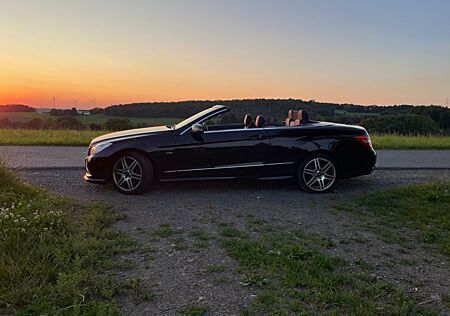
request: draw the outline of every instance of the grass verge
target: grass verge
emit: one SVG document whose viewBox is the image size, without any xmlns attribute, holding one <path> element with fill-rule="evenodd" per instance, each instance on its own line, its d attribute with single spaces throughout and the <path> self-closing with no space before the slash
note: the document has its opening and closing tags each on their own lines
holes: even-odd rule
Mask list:
<svg viewBox="0 0 450 316">
<path fill-rule="evenodd" d="M 23 146 L 27 145 L 44 146 L 88 146 L 91 140 L 96 137 L 108 133 L 107 131 L 76 130 L 36 130 L 14 129 L 0 129 L 0 145 L 6 146 L 11 145 L 16 145 Z"/>
<path fill-rule="evenodd" d="M 127 239 L 112 226 L 115 219 L 106 205 L 95 203 L 83 205 L 70 200 L 54 196 L 44 191 L 23 183 L 8 170 L 0 166 L 0 260 L 0 314 L 13 313 L 19 315 L 113 315 L 120 314 L 112 299 L 122 286 L 115 280 L 111 271 L 117 267 L 118 262 L 115 255 L 129 251 L 133 248 L 133 242 Z"/>
<path fill-rule="evenodd" d="M 371 139 L 375 149 L 418 149 L 422 150 L 427 149 L 450 149 L 450 137 L 440 136 L 421 135 L 409 136 L 405 136 L 393 134 L 372 134 Z"/>
<path fill-rule="evenodd" d="M 364 215 L 370 214 L 371 216 L 376 215 L 376 231 L 389 241 L 401 241 L 401 235 L 398 231 L 408 227 L 413 230 L 417 239 L 422 242 L 438 246 L 443 253 L 450 257 L 450 182 L 435 183 L 415 185 L 362 195 L 356 198 L 351 205 L 343 205 L 352 211 L 356 211 Z"/>
<path fill-rule="evenodd" d="M 259 223 L 248 226 L 245 231 L 239 230 L 228 224 L 222 225 L 222 243 L 228 254 L 237 261 L 244 276 L 241 284 L 259 289 L 255 298 L 249 307 L 242 308 L 241 313 L 245 315 L 259 315 L 263 314 L 278 315 L 384 315 L 433 315 L 434 312 L 416 303 L 405 294 L 388 283 L 378 280 L 367 271 L 364 265 L 351 264 L 341 259 L 324 254 L 319 247 L 300 230 L 289 230 L 264 223 Z"/>
<path fill-rule="evenodd" d="M 108 133 L 108 131 L 72 130 L 42 130 L 0 129 L 0 145 L 37 145 L 60 146 L 87 146 L 93 138 Z M 404 136 L 392 134 L 381 135 L 373 134 L 371 138 L 374 145 L 375 149 L 450 149 L 450 137 L 436 136 Z"/>
</svg>

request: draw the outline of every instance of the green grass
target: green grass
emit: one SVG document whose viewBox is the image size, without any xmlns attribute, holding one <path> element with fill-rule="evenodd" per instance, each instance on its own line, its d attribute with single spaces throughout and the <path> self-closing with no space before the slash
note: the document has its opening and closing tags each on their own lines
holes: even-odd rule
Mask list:
<svg viewBox="0 0 450 316">
<path fill-rule="evenodd" d="M 190 316 L 201 316 L 205 315 L 207 311 L 207 307 L 203 305 L 191 305 L 182 310 L 180 312 L 181 315 Z"/>
<path fill-rule="evenodd" d="M 208 265 L 206 270 L 210 273 L 216 273 L 223 272 L 227 269 L 226 268 L 224 265 L 220 264 L 210 264 L 212 265 Z"/>
<path fill-rule="evenodd" d="M 162 224 L 157 227 L 157 228 L 153 233 L 153 235 L 162 238 L 168 238 L 180 232 L 175 230 L 168 224 Z"/>
<path fill-rule="evenodd" d="M 94 114 L 90 115 L 79 115 L 74 117 L 86 126 L 92 123 L 100 124 L 104 124 L 107 120 L 112 119 L 129 119 L 133 125 L 140 124 L 145 124 L 149 126 L 165 125 L 177 123 L 184 119 L 180 118 L 155 118 L 135 117 L 131 117 L 113 116 L 101 114 Z M 26 112 L 0 112 L 0 120 L 6 118 L 14 122 L 20 122 L 24 123 L 29 121 L 34 118 L 39 118 L 45 121 L 49 119 L 55 120 L 61 116 L 52 116 L 48 113 Z"/>
<path fill-rule="evenodd" d="M 11 129 L 0 129 L 0 145 L 36 145 L 47 146 L 88 146 L 91 140 L 96 137 L 108 133 L 105 131 L 75 130 L 33 130 Z"/>
<path fill-rule="evenodd" d="M 72 130 L 37 130 L 15 129 L 0 129 L 0 145 L 41 145 L 64 146 L 87 146 L 92 139 L 100 135 L 108 133 L 108 131 Z M 372 134 L 371 138 L 375 149 L 450 149 L 450 137 L 438 136 L 403 136 L 391 134 L 382 135 Z"/>
<path fill-rule="evenodd" d="M 350 207 L 352 211 L 357 211 L 364 215 L 376 216 L 378 223 L 376 230 L 385 240 L 398 241 L 402 241 L 398 234 L 398 229 L 410 228 L 414 231 L 417 239 L 421 242 L 438 246 L 443 253 L 450 256 L 450 181 L 430 184 L 412 185 L 405 187 L 367 194 L 356 198 Z"/>
<path fill-rule="evenodd" d="M 446 149 L 450 149 L 450 136 L 422 136 L 418 135 L 404 136 L 393 134 L 372 134 L 371 139 L 375 150 L 380 149 Z"/>
<path fill-rule="evenodd" d="M 239 263 L 239 271 L 244 275 L 240 285 L 252 287 L 251 293 L 256 293 L 256 297 L 248 307 L 243 307 L 241 311 L 243 315 L 394 315 L 433 315 L 435 312 L 417 304 L 403 292 L 387 282 L 381 281 L 372 276 L 365 265 L 357 265 L 346 262 L 342 259 L 324 254 L 323 249 L 315 243 L 315 237 L 311 241 L 305 233 L 298 230 L 291 230 L 266 223 L 249 226 L 244 230 L 230 229 L 233 225 L 222 225 L 223 246 L 231 257 Z"/>
<path fill-rule="evenodd" d="M 80 204 L 70 200 L 55 196 L 23 183 L 5 168 L 0 167 L 0 259 L 0 312 L 13 313 L 19 315 L 115 315 L 119 314 L 113 298 L 115 294 L 122 290 L 123 284 L 116 280 L 110 269 L 114 269 L 119 265 L 116 255 L 130 251 L 134 248 L 134 243 L 127 239 L 112 226 L 115 219 L 107 206 L 99 203 Z"/>
</svg>

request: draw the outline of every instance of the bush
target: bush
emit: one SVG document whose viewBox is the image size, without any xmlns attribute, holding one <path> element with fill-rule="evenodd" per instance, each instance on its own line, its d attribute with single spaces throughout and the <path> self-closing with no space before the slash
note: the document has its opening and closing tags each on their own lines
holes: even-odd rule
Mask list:
<svg viewBox="0 0 450 316">
<path fill-rule="evenodd" d="M 368 129 L 369 132 L 384 133 L 396 133 L 404 135 L 415 134 L 434 134 L 439 132 L 439 128 L 436 122 L 433 121 L 430 117 L 412 114 L 406 114 L 404 115 L 384 115 L 374 118 L 366 118 L 361 121 L 361 125 Z"/>
<path fill-rule="evenodd" d="M 43 128 L 44 126 L 44 121 L 42 119 L 38 118 L 33 118 L 33 119 L 26 123 L 24 127 L 27 129 L 33 129 L 38 130 Z"/>
<path fill-rule="evenodd" d="M 82 124 L 79 120 L 74 117 L 60 117 L 54 121 L 52 120 L 48 120 L 45 124 L 45 128 L 48 129 L 64 129 L 79 130 L 83 129 L 83 125 Z"/>
<path fill-rule="evenodd" d="M 91 123 L 89 126 L 89 129 L 94 131 L 98 131 L 103 129 L 103 126 L 100 124 L 95 123 Z"/>
<path fill-rule="evenodd" d="M 9 120 L 8 118 L 5 118 L 0 120 L 0 128 L 5 129 L 14 128 L 14 123 Z"/>
<path fill-rule="evenodd" d="M 108 130 L 115 131 L 131 129 L 134 127 L 129 119 L 109 119 L 105 124 L 105 129 Z"/>
</svg>

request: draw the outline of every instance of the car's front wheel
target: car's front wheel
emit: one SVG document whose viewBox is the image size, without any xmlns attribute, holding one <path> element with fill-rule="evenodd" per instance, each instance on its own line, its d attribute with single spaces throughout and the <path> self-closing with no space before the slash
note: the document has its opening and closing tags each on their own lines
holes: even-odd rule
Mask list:
<svg viewBox="0 0 450 316">
<path fill-rule="evenodd" d="M 119 156 L 113 164 L 112 173 L 112 179 L 114 184 L 118 191 L 125 194 L 138 194 L 149 188 L 153 180 L 153 167 L 150 161 L 143 155 L 139 153 L 131 152 L 129 153 L 125 153 Z"/>
<path fill-rule="evenodd" d="M 321 154 L 315 154 L 306 158 L 300 163 L 298 171 L 298 179 L 300 187 L 307 192 L 316 193 L 325 193 L 331 191 L 334 187 L 338 178 L 338 169 L 337 164 L 333 158 L 327 155 Z"/>
</svg>

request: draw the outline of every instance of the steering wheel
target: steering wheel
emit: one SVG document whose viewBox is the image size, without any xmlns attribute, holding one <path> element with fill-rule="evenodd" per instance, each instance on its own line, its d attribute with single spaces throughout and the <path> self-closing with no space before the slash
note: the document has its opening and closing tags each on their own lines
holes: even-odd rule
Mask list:
<svg viewBox="0 0 450 316">
<path fill-rule="evenodd" d="M 208 131 L 208 127 L 205 121 L 203 124 L 202 122 L 203 127 L 205 131 Z"/>
</svg>

